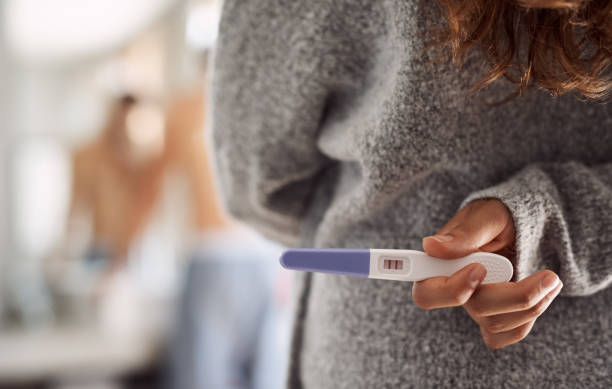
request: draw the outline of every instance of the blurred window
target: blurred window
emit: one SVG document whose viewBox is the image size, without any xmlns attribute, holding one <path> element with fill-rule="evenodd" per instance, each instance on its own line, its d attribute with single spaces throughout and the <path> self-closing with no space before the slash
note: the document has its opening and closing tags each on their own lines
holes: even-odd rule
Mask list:
<svg viewBox="0 0 612 389">
<path fill-rule="evenodd" d="M 35 59 L 63 58 L 95 53 L 115 48 L 140 31 L 167 10 L 177 0 L 9 0 L 5 1 L 4 24 L 9 45 L 19 56 Z"/>
</svg>

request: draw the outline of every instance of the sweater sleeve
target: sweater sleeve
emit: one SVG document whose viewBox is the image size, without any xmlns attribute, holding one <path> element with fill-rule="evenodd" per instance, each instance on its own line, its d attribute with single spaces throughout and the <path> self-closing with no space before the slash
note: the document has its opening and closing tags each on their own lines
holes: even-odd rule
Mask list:
<svg viewBox="0 0 612 389">
<path fill-rule="evenodd" d="M 590 166 L 572 161 L 560 163 L 545 163 L 529 165 L 507 181 L 472 194 L 464 201 L 464 205 L 471 201 L 484 198 L 497 198 L 507 206 L 513 215 L 516 231 L 516 245 L 515 278 L 519 280 L 538 270 L 547 268 L 557 272 L 564 284 L 563 294 L 569 296 L 583 296 L 595 293 L 609 286 L 612 282 L 612 163 Z"/>
<path fill-rule="evenodd" d="M 310 41 L 317 32 L 307 2 L 287 2 L 282 5 L 280 0 L 262 0 L 248 1 L 226 0 L 223 9 L 213 73 L 212 121 L 215 158 L 225 205 L 234 216 L 261 231 L 265 235 L 290 246 L 299 244 L 303 217 L 317 178 L 329 161 L 317 148 L 316 142 L 328 92 L 316 74 L 321 72 L 319 57 Z"/>
</svg>

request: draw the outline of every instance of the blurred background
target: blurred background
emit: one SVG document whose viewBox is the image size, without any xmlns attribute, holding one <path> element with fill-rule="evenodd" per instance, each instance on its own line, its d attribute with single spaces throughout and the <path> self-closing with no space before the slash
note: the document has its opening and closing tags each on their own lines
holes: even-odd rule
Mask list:
<svg viewBox="0 0 612 389">
<path fill-rule="evenodd" d="M 233 221 L 221 209 L 207 139 L 209 62 L 214 50 L 221 3 L 215 0 L 0 0 L 0 388 L 280 388 L 284 381 L 288 343 L 290 278 L 276 266 L 280 248 Z"/>
</svg>

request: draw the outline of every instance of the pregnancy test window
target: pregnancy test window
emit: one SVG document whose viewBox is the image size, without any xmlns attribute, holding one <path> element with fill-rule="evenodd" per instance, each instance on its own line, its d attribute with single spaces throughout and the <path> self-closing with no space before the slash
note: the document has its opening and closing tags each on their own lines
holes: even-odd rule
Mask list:
<svg viewBox="0 0 612 389">
<path fill-rule="evenodd" d="M 383 268 L 385 269 L 402 270 L 403 268 L 403 261 L 401 260 L 385 259 L 384 261 Z"/>
</svg>

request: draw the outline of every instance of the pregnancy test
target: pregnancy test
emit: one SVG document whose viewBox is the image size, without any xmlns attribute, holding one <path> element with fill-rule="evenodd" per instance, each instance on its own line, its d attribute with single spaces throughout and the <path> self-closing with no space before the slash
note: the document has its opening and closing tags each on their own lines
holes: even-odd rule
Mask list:
<svg viewBox="0 0 612 389">
<path fill-rule="evenodd" d="M 432 257 L 421 251 L 409 250 L 369 249 L 290 249 L 283 253 L 280 260 L 282 266 L 288 269 L 346 275 L 379 279 L 403 281 L 418 281 L 433 277 L 444 276 L 450 276 L 462 268 L 472 263 L 480 263 L 486 268 L 487 272 L 482 284 L 505 282 L 509 281 L 513 274 L 513 266 L 507 258 L 497 254 L 481 252 L 473 253 L 461 258 L 448 260 Z"/>
</svg>

